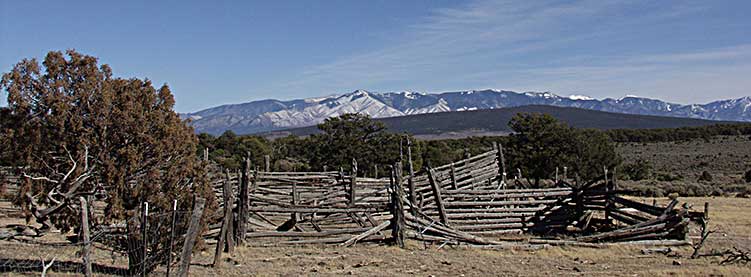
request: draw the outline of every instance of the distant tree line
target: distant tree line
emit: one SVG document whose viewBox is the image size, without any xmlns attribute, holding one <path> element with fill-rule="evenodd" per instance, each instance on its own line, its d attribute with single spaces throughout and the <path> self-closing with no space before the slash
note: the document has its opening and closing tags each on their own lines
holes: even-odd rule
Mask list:
<svg viewBox="0 0 751 277">
<path fill-rule="evenodd" d="M 738 136 L 740 135 L 747 136 L 751 135 L 751 123 L 738 123 L 734 124 L 719 124 L 695 127 L 666 128 L 654 129 L 615 129 L 604 131 L 614 142 L 637 142 L 641 143 L 648 142 L 665 142 L 684 141 L 696 139 L 703 139 L 707 140 L 716 136 Z"/>
</svg>

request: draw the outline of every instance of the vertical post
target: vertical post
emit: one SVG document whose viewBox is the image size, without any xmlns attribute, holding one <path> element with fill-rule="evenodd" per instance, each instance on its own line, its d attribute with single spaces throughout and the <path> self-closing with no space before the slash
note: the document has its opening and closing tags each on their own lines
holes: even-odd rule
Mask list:
<svg viewBox="0 0 751 277">
<path fill-rule="evenodd" d="M 231 189 L 229 171 L 226 171 L 226 176 L 225 181 L 223 185 L 223 194 L 224 210 L 223 219 L 219 236 L 217 240 L 217 244 L 215 250 L 215 254 L 212 266 L 215 267 L 218 265 L 221 260 L 221 256 L 225 248 L 225 242 L 228 250 L 231 250 L 231 234 L 230 229 L 232 222 L 232 210 Z"/>
<path fill-rule="evenodd" d="M 705 221 L 709 219 L 709 204 L 710 203 L 706 202 L 704 204 L 704 217 Z"/>
<path fill-rule="evenodd" d="M 500 144 L 497 142 L 493 142 L 493 148 L 496 153 L 496 161 L 499 165 L 498 170 L 498 187 L 501 188 L 506 185 L 505 174 L 505 162 Z"/>
<path fill-rule="evenodd" d="M 245 159 L 242 167 L 240 185 L 239 191 L 238 214 L 238 222 L 236 230 L 236 241 L 238 245 L 243 245 L 246 235 L 246 228 L 248 217 L 249 199 L 249 195 L 250 171 L 251 166 L 250 161 L 250 152 Z"/>
<path fill-rule="evenodd" d="M 292 196 L 292 206 L 295 207 L 298 205 L 299 201 L 299 195 L 297 191 L 297 187 L 295 182 L 292 185 L 291 198 Z M 299 222 L 300 218 L 299 214 L 296 212 L 292 212 L 291 217 L 291 219 L 295 222 Z"/>
<path fill-rule="evenodd" d="M 431 168 L 427 168 L 428 178 L 429 178 L 429 182 L 433 191 L 434 196 L 439 213 L 439 216 L 441 223 L 448 224 L 447 215 L 443 203 L 440 190 L 440 186 L 437 182 L 435 176 L 435 171 Z"/>
<path fill-rule="evenodd" d="M 504 153 L 502 144 L 499 144 L 499 154 L 501 165 L 502 175 L 502 179 L 505 186 L 507 179 L 506 166 Z"/>
<path fill-rule="evenodd" d="M 399 161 L 402 161 L 403 159 L 403 143 L 404 137 L 402 136 L 400 136 L 399 147 Z M 408 141 L 408 146 L 409 144 L 409 139 Z"/>
<path fill-rule="evenodd" d="M 559 169 L 560 168 L 556 167 L 555 172 L 555 183 L 557 184 L 559 181 Z"/>
<path fill-rule="evenodd" d="M 456 177 L 455 168 L 455 164 L 452 162 L 450 165 L 450 177 L 452 184 L 452 189 L 458 189 L 457 181 Z"/>
<path fill-rule="evenodd" d="M 392 236 L 395 244 L 402 248 L 405 248 L 404 239 L 404 235 L 405 225 L 403 199 L 404 191 L 401 185 L 401 162 L 397 162 L 392 168 L 391 175 L 391 183 L 392 187 L 391 198 L 391 204 L 392 220 L 391 218 Z"/>
<path fill-rule="evenodd" d="M 349 195 L 349 205 L 354 205 L 355 203 L 356 191 L 355 186 L 356 188 L 357 179 L 356 181 L 358 171 L 357 162 L 355 158 L 353 158 L 352 161 L 352 169 L 350 186 Z"/>
<path fill-rule="evenodd" d="M 614 189 L 613 184 L 614 186 L 614 183 L 609 181 L 608 176 L 608 171 L 607 167 L 603 167 L 604 173 L 604 180 L 606 184 L 606 200 L 605 219 L 609 221 L 610 215 L 610 213 L 613 208 L 612 194 Z"/>
<path fill-rule="evenodd" d="M 178 272 L 178 277 L 186 277 L 188 276 L 192 255 L 192 251 L 196 241 L 199 234 L 200 223 L 202 215 L 204 210 L 205 202 L 205 198 L 196 198 L 188 229 L 183 246 L 181 253 L 181 258 L 179 267 Z"/>
<path fill-rule="evenodd" d="M 265 170 L 266 172 L 270 172 L 270 156 L 268 155 L 264 155 Z"/>
<path fill-rule="evenodd" d="M 168 250 L 167 254 L 166 275 L 169 277 L 172 261 L 172 256 L 174 240 L 176 234 L 175 234 L 177 211 L 177 200 L 176 198 L 173 202 L 172 217 L 170 231 L 170 236 Z"/>
<path fill-rule="evenodd" d="M 414 182 L 414 170 L 412 158 L 412 153 L 411 148 L 412 144 L 411 140 L 407 137 L 407 148 L 408 168 L 409 172 L 408 183 L 408 187 L 410 192 L 409 196 L 409 200 L 411 205 L 411 212 L 414 216 L 420 208 L 416 204 L 416 190 Z"/>
<path fill-rule="evenodd" d="M 142 212 L 142 220 L 141 225 L 143 246 L 142 249 L 142 261 L 141 268 L 142 266 L 141 276 L 146 276 L 147 257 L 148 239 L 147 235 L 148 221 L 148 217 L 149 207 L 148 202 L 144 202 Z"/>
<path fill-rule="evenodd" d="M 378 177 L 378 165 L 376 164 L 374 164 L 374 173 L 373 175 L 376 180 Z"/>
<path fill-rule="evenodd" d="M 564 166 L 563 169 L 563 178 L 562 178 L 564 181 L 567 180 L 567 166 Z"/>
<path fill-rule="evenodd" d="M 89 211 L 87 198 L 83 196 L 79 196 L 80 203 L 81 209 L 81 238 L 83 242 L 82 255 L 83 259 L 84 271 L 85 276 L 89 277 L 92 276 L 92 269 L 90 253 L 90 249 L 91 245 L 90 238 L 89 219 L 88 215 Z"/>
</svg>

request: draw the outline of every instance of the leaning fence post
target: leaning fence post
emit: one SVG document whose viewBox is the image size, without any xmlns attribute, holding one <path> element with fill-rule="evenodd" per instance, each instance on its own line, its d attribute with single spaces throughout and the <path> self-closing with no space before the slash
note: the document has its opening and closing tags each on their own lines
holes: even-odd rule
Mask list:
<svg viewBox="0 0 751 277">
<path fill-rule="evenodd" d="M 189 225 L 181 253 L 181 258 L 178 273 L 178 277 L 187 277 L 189 272 L 190 262 L 191 264 L 192 251 L 199 234 L 200 222 L 204 210 L 205 202 L 205 198 L 196 198 Z"/>
<path fill-rule="evenodd" d="M 456 176 L 455 169 L 455 165 L 452 161 L 452 163 L 450 163 L 450 176 L 452 187 L 454 190 L 458 189 L 457 181 Z"/>
<path fill-rule="evenodd" d="M 177 212 L 177 199 L 173 200 L 172 218 L 170 230 L 170 236 L 168 249 L 167 256 L 166 273 L 168 277 L 170 274 L 170 270 L 172 262 L 172 257 L 173 247 L 175 235 L 176 222 Z"/>
<path fill-rule="evenodd" d="M 412 215 L 416 215 L 419 208 L 416 204 L 417 204 L 416 199 L 416 190 L 414 182 L 414 170 L 412 158 L 412 153 L 411 148 L 412 144 L 411 140 L 407 137 L 407 147 L 408 169 L 409 171 L 408 184 L 410 192 L 409 196 L 409 200 L 411 204 L 411 211 Z"/>
<path fill-rule="evenodd" d="M 444 224 L 448 224 L 447 215 L 443 203 L 440 190 L 441 188 L 437 181 L 435 177 L 436 173 L 433 169 L 428 167 L 427 170 L 429 180 L 433 193 L 435 200 L 439 213 L 440 222 Z"/>
<path fill-rule="evenodd" d="M 147 231 L 148 225 L 148 220 L 149 206 L 148 202 L 143 203 L 141 228 L 142 232 L 142 241 L 143 241 L 141 265 L 142 270 L 141 275 L 145 277 L 146 275 L 147 261 L 148 235 Z"/>
<path fill-rule="evenodd" d="M 222 223 L 221 228 L 217 242 L 214 259 L 212 265 L 214 268 L 218 265 L 220 261 L 222 253 L 225 248 L 225 241 L 227 248 L 230 253 L 232 248 L 231 245 L 232 244 L 231 239 L 232 235 L 230 230 L 232 222 L 232 206 L 233 206 L 231 194 L 231 189 L 229 171 L 227 171 L 225 180 L 223 186 L 223 191 L 224 211 Z"/>
<path fill-rule="evenodd" d="M 88 212 L 88 202 L 85 196 L 79 196 L 80 203 L 81 209 L 81 235 L 83 243 L 82 256 L 83 257 L 84 271 L 85 276 L 89 277 L 92 276 L 92 269 L 90 253 L 90 234 Z"/>
</svg>

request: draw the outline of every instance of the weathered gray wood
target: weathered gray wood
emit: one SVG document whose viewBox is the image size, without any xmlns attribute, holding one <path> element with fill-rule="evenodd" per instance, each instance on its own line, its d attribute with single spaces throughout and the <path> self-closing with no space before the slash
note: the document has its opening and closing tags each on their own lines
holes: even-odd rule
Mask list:
<svg viewBox="0 0 751 277">
<path fill-rule="evenodd" d="M 361 234 L 353 237 L 340 245 L 341 246 L 351 246 L 357 243 L 357 241 L 361 240 L 381 231 L 390 226 L 391 223 L 389 221 L 385 221 L 380 224 Z"/>
<path fill-rule="evenodd" d="M 392 233 L 392 238 L 395 244 L 402 248 L 405 247 L 404 239 L 405 225 L 405 219 L 404 208 L 402 200 L 404 196 L 404 192 L 401 183 L 401 162 L 397 162 L 392 168 L 392 178 L 391 209 L 392 217 L 391 221 Z"/>
<path fill-rule="evenodd" d="M 89 205 L 87 200 L 85 196 L 79 196 L 79 198 L 81 209 L 81 238 L 83 243 L 82 246 L 82 254 L 84 269 L 84 274 L 88 277 L 92 276 L 92 269 L 90 252 L 91 246 L 89 220 L 88 213 L 89 215 Z"/>
<path fill-rule="evenodd" d="M 448 224 L 448 218 L 444 206 L 443 200 L 441 196 L 441 190 L 435 179 L 434 174 L 435 174 L 432 169 L 428 168 L 427 171 L 431 187 L 433 191 L 433 195 L 436 202 L 438 208 L 440 221 L 444 224 Z"/>
<path fill-rule="evenodd" d="M 408 166 L 409 174 L 408 178 L 409 198 L 410 203 L 412 206 L 411 212 L 415 213 L 414 212 L 415 208 L 419 209 L 421 207 L 417 204 L 417 200 L 416 193 L 417 195 L 415 184 L 415 175 L 412 158 L 412 153 L 411 148 L 412 144 L 411 140 L 407 139 L 407 146 Z"/>
<path fill-rule="evenodd" d="M 451 165 L 450 170 L 450 177 L 452 186 L 451 188 L 455 190 L 458 188 L 456 176 L 456 173 L 454 164 L 453 162 L 449 165 Z"/>
<path fill-rule="evenodd" d="M 247 223 L 249 215 L 248 213 L 249 201 L 250 170 L 251 166 L 250 161 L 250 154 L 248 154 L 243 163 L 241 174 L 239 191 L 238 204 L 238 217 L 235 236 L 237 241 L 237 244 L 240 245 L 244 243 L 246 233 Z"/>
<path fill-rule="evenodd" d="M 264 155 L 264 165 L 265 163 L 264 171 L 266 172 L 270 172 L 271 167 L 270 164 L 270 156 L 268 155 Z"/>
<path fill-rule="evenodd" d="M 189 224 L 181 254 L 181 259 L 178 272 L 178 277 L 187 277 L 189 273 L 189 269 L 191 261 L 193 249 L 198 236 L 199 235 L 200 221 L 204 211 L 205 202 L 205 198 L 196 198 L 194 205 L 193 211 L 191 215 L 191 220 Z"/>
<path fill-rule="evenodd" d="M 223 220 L 216 247 L 213 261 L 212 266 L 215 267 L 220 263 L 222 254 L 226 246 L 229 250 L 231 242 L 230 243 L 231 235 L 229 231 L 232 221 L 232 207 L 230 179 L 228 175 L 227 176 L 224 185 L 223 192 L 224 206 Z"/>
<path fill-rule="evenodd" d="M 349 202 L 350 206 L 355 204 L 357 179 L 358 168 L 356 159 L 352 158 L 352 171 L 350 183 L 349 198 Z"/>
<path fill-rule="evenodd" d="M 173 251 L 174 241 L 176 234 L 177 209 L 177 199 L 173 200 L 173 205 L 171 219 L 170 236 L 167 255 L 166 270 L 166 275 L 169 276 L 171 269 L 173 257 Z"/>
<path fill-rule="evenodd" d="M 147 276 L 147 260 L 148 254 L 147 256 L 148 242 L 148 219 L 149 207 L 148 202 L 144 202 L 142 212 L 141 228 L 142 234 L 142 248 L 141 271 L 141 276 Z"/>
</svg>

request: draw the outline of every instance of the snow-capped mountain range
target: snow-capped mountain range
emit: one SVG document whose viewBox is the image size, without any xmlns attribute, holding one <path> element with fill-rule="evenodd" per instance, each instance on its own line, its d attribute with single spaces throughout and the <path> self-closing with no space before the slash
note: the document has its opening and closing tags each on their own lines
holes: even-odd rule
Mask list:
<svg viewBox="0 0 751 277">
<path fill-rule="evenodd" d="M 726 121 L 742 121 L 751 122 L 751 97 L 711 102 L 707 104 L 698 104 L 684 105 L 665 102 L 660 100 L 631 96 L 618 99 L 610 98 L 599 100 L 583 95 L 560 96 L 549 92 L 527 92 L 521 93 L 491 89 L 430 94 L 407 91 L 382 93 L 359 90 L 341 95 L 284 101 L 278 100 L 261 100 L 241 104 L 223 105 L 188 114 L 181 115 L 190 119 L 197 132 L 220 134 L 228 129 L 240 134 L 248 134 L 283 129 L 315 125 L 329 118 L 348 113 L 360 113 L 369 115 L 374 118 L 393 117 L 417 114 L 485 109 L 492 109 L 530 105 L 547 105 L 578 108 L 609 112 L 633 114 L 693 118 Z"/>
</svg>

